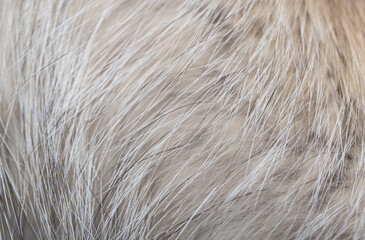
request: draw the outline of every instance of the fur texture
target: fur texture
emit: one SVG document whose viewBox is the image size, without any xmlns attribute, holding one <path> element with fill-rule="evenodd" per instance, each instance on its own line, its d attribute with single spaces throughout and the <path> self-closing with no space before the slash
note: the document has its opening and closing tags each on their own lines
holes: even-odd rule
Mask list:
<svg viewBox="0 0 365 240">
<path fill-rule="evenodd" d="M 365 2 L 360 0 L 297 0 L 182 0 L 96 0 L 90 1 L 2 0 L 1 5 L 0 64 L 0 237 L 4 239 L 357 239 L 365 239 L 365 141 L 364 137 L 365 25 Z"/>
</svg>

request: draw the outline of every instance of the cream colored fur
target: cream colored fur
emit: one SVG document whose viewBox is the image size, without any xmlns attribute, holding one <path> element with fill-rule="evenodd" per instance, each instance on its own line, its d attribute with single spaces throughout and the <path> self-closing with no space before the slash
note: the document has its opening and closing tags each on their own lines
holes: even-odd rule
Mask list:
<svg viewBox="0 0 365 240">
<path fill-rule="evenodd" d="M 1 4 L 0 40 L 0 238 L 5 239 L 365 239 L 365 141 L 364 137 L 365 45 L 365 1 L 315 0 L 140 0 L 96 0 L 90 1 L 2 0 Z"/>
</svg>

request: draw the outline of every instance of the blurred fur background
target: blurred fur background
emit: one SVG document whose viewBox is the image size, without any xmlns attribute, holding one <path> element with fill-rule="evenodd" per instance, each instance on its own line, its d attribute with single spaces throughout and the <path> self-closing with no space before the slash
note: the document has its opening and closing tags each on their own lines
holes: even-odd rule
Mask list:
<svg viewBox="0 0 365 240">
<path fill-rule="evenodd" d="M 0 9 L 0 239 L 365 239 L 365 141 L 364 137 L 365 31 L 365 2 L 360 0 L 123 0 L 85 0 L 71 1 L 1 0 Z"/>
</svg>

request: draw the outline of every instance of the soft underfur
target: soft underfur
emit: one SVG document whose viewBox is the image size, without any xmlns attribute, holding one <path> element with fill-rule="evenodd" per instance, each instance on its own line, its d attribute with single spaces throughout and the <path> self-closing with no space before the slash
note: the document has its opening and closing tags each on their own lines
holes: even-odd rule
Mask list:
<svg viewBox="0 0 365 240">
<path fill-rule="evenodd" d="M 0 238 L 5 239 L 358 239 L 365 239 L 365 137 L 364 133 L 365 49 L 365 1 L 350 0 L 120 0 L 51 1 L 47 0 L 1 0 L 0 33 Z"/>
</svg>

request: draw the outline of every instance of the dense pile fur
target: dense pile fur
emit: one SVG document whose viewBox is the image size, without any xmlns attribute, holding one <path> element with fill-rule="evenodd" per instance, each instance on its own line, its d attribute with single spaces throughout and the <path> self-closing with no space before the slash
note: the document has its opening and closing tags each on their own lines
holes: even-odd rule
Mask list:
<svg viewBox="0 0 365 240">
<path fill-rule="evenodd" d="M 365 25 L 365 1 L 315 0 L 282 1 L 260 0 L 161 0 L 25 1 L 2 0 L 1 5 L 0 64 L 0 239 L 302 239 L 365 239 L 365 141 L 364 137 Z"/>
</svg>

